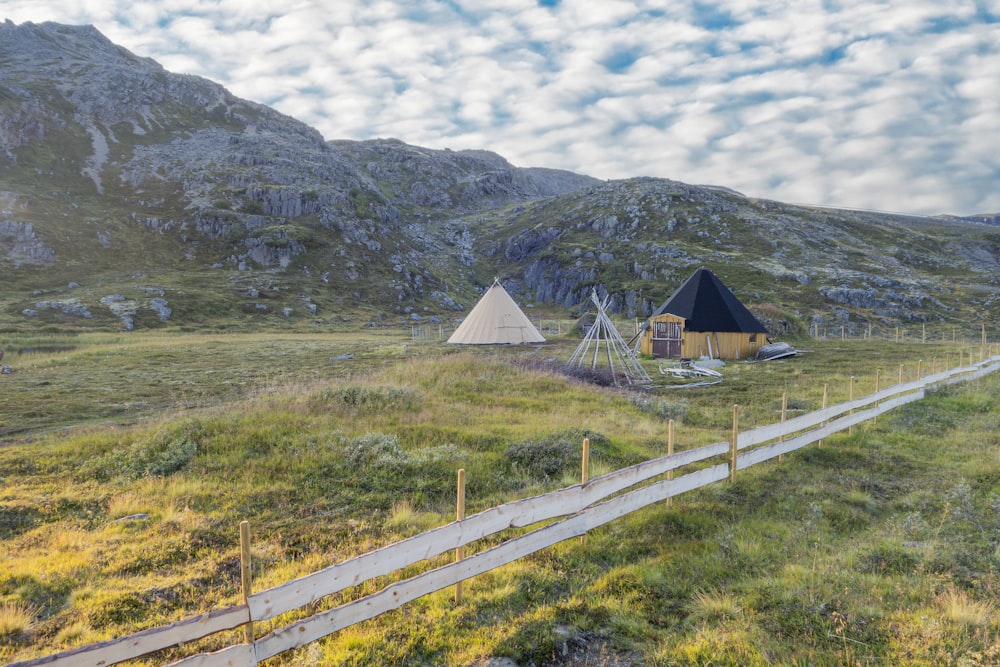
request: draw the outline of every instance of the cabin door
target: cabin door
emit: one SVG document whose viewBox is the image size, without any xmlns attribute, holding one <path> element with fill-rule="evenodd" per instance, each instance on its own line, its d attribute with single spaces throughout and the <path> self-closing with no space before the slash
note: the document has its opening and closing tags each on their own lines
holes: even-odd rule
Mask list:
<svg viewBox="0 0 1000 667">
<path fill-rule="evenodd" d="M 677 358 L 681 356 L 682 328 L 680 322 L 666 321 L 653 321 L 652 353 L 654 357 L 669 358 Z"/>
</svg>

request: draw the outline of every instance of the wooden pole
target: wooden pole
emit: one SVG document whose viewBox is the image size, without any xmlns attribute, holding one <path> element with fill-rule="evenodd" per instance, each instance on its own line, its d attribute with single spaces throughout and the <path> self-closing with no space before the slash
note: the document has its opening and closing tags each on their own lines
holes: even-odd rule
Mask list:
<svg viewBox="0 0 1000 667">
<path fill-rule="evenodd" d="M 587 483 L 588 479 L 590 444 L 589 438 L 584 438 L 582 445 L 581 483 L 582 485 Z M 581 544 L 586 544 L 586 532 L 581 537 Z"/>
<path fill-rule="evenodd" d="M 737 462 L 739 417 L 739 408 L 738 404 L 733 404 L 733 420 L 731 442 L 730 480 L 731 482 L 735 480 Z"/>
<path fill-rule="evenodd" d="M 926 344 L 926 325 L 924 322 L 922 325 L 922 341 L 920 341 L 924 344 Z"/>
<path fill-rule="evenodd" d="M 849 400 L 852 401 L 854 400 L 855 381 L 855 376 L 851 376 L 849 383 Z M 851 435 L 853 434 L 853 425 L 848 428 L 848 434 Z M 853 408 L 848 414 L 853 414 Z"/>
<path fill-rule="evenodd" d="M 456 520 L 461 521 L 465 519 L 465 469 L 459 469 L 457 475 L 457 503 Z M 463 581 L 458 581 L 455 586 L 455 603 L 458 604 L 462 602 L 463 592 Z M 457 546 L 455 552 L 455 557 L 456 561 L 460 561 L 464 559 L 464 546 Z"/>
<path fill-rule="evenodd" d="M 674 453 L 675 437 L 675 423 L 673 419 L 668 420 L 668 432 L 667 453 L 668 457 Z M 669 470 L 666 475 L 668 480 L 673 479 L 673 471 Z M 667 498 L 667 505 L 668 507 L 672 505 L 672 496 Z"/>
<path fill-rule="evenodd" d="M 251 594 L 252 580 L 250 535 L 249 522 L 246 520 L 242 520 L 239 525 L 241 557 L 241 591 L 243 604 L 248 604 L 248 599 Z M 251 644 L 254 640 L 253 625 L 252 620 L 243 626 L 244 632 L 244 643 Z"/>
<path fill-rule="evenodd" d="M 877 394 L 880 390 L 880 369 L 876 369 L 875 382 L 875 393 Z M 877 423 L 877 414 L 873 418 L 873 423 Z M 876 401 L 875 406 L 876 408 L 879 407 L 879 403 L 880 402 Z"/>
<path fill-rule="evenodd" d="M 780 422 L 783 423 L 785 422 L 787 417 L 787 413 L 788 397 L 787 392 L 784 392 L 782 396 L 781 413 L 780 418 Z M 778 458 L 779 462 L 783 461 L 783 454 L 779 454 Z M 779 442 L 784 440 L 784 434 L 779 438 Z"/>
<path fill-rule="evenodd" d="M 822 404 L 821 409 L 825 409 L 827 407 L 828 399 L 828 383 L 824 383 L 823 387 Z M 818 441 L 818 446 L 822 448 L 823 442 L 823 438 Z"/>
<path fill-rule="evenodd" d="M 918 359 L 917 366 L 917 380 L 923 379 L 922 378 L 922 359 Z"/>
<path fill-rule="evenodd" d="M 904 364 L 900 364 L 898 374 L 898 384 L 902 384 L 903 380 L 903 374 Z"/>
</svg>

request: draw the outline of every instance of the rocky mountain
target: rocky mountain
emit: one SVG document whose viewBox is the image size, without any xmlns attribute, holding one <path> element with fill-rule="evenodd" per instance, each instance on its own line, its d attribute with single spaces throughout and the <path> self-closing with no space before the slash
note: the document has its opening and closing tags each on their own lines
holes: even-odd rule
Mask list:
<svg viewBox="0 0 1000 667">
<path fill-rule="evenodd" d="M 323 326 L 459 318 L 496 274 L 520 300 L 564 317 L 585 306 L 592 287 L 610 296 L 613 310 L 633 318 L 650 313 L 699 265 L 709 266 L 779 331 L 816 320 L 858 327 L 869 321 L 977 321 L 1000 316 L 1000 229 L 986 215 L 975 218 L 923 218 L 801 207 L 747 198 L 729 189 L 644 178 L 607 182 L 558 170 L 518 168 L 489 151 L 430 150 L 394 140 L 326 141 L 316 130 L 264 106 L 238 99 L 215 83 L 196 77 L 176 75 L 113 44 L 91 27 L 6 22 L 0 33 L 0 329 L 75 328 Z"/>
</svg>

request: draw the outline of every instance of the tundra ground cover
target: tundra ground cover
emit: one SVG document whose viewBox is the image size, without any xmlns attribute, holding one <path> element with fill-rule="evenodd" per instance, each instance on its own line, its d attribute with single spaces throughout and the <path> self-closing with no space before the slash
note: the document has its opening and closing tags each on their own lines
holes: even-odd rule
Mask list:
<svg viewBox="0 0 1000 667">
<path fill-rule="evenodd" d="M 77 339 L 74 349 L 20 356 L 13 379 L 38 379 L 27 404 L 5 383 L 2 423 L 33 422 L 7 431 L 0 453 L 0 541 L 0 657 L 8 662 L 125 634 L 233 603 L 239 595 L 238 521 L 252 521 L 256 589 L 265 588 L 452 519 L 455 469 L 467 470 L 469 512 L 575 482 L 579 476 L 578 442 L 591 437 L 594 475 L 664 453 L 669 418 L 677 420 L 679 449 L 727 438 L 733 402 L 741 404 L 744 428 L 777 421 L 784 392 L 793 411 L 817 409 L 826 383 L 829 402 L 846 400 L 852 375 L 857 395 L 872 392 L 876 368 L 883 387 L 938 362 L 950 352 L 935 345 L 809 341 L 812 352 L 784 362 L 728 365 L 721 386 L 637 395 L 589 386 L 518 361 L 525 356 L 567 357 L 575 342 L 563 339 L 543 348 L 464 351 L 392 337 L 159 336 Z M 567 664 L 581 654 L 600 654 L 606 664 L 992 664 L 1000 653 L 995 600 L 1000 589 L 1000 410 L 996 378 L 940 391 L 887 417 L 776 462 L 748 469 L 732 484 L 715 485 L 634 515 L 467 583 L 461 606 L 444 591 L 273 661 L 277 664 L 477 664 L 489 656 L 509 656 L 521 664 Z M 147 392 L 147 407 L 131 413 L 89 415 L 101 400 L 71 400 L 85 388 L 98 387 L 118 396 Z M 158 383 L 152 366 L 172 377 L 195 376 L 197 401 L 170 383 Z"/>
</svg>

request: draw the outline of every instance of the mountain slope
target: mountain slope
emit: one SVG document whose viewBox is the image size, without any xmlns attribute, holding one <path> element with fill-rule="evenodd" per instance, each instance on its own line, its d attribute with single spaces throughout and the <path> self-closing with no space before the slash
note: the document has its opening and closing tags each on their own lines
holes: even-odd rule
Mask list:
<svg viewBox="0 0 1000 667">
<path fill-rule="evenodd" d="M 222 327 L 303 326 L 460 316 L 496 274 L 504 277 L 514 295 L 560 311 L 584 304 L 591 287 L 612 295 L 612 310 L 635 317 L 647 314 L 699 265 L 711 266 L 745 300 L 765 306 L 779 329 L 814 319 L 860 327 L 867 321 L 977 321 L 1000 316 L 1000 228 L 982 222 L 952 218 L 929 219 L 801 207 L 751 200 L 724 188 L 690 185 L 663 179 L 637 179 L 607 183 L 565 171 L 516 168 L 492 152 L 424 149 L 395 140 L 326 141 L 313 128 L 261 105 L 241 100 L 210 80 L 174 74 L 111 43 L 92 27 L 0 24 L 0 264 L 5 288 L 0 296 L 0 329 L 129 328 L 169 325 Z"/>
<path fill-rule="evenodd" d="M 583 300 L 589 284 L 615 285 L 611 304 L 631 317 L 646 315 L 671 293 L 663 285 L 677 286 L 700 265 L 710 266 L 748 303 L 777 305 L 777 312 L 860 328 L 866 322 L 989 321 L 997 315 L 1000 268 L 1000 235 L 995 227 L 975 223 L 804 207 L 746 198 L 734 192 L 658 179 L 631 179 L 551 200 L 529 204 L 517 216 L 499 216 L 494 233 L 482 234 L 484 254 L 499 254 L 516 263 L 535 298 L 571 307 Z"/>
</svg>

